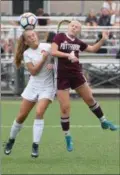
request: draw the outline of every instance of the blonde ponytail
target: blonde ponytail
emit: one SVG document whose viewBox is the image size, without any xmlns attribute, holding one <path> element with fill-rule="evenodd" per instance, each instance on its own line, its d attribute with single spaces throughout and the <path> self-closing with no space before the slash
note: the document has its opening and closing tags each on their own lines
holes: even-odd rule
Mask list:
<svg viewBox="0 0 120 175">
<path fill-rule="evenodd" d="M 29 45 L 28 47 L 25 43 L 24 36 L 24 34 L 22 34 L 19 39 L 17 45 L 15 56 L 15 57 L 14 61 L 17 68 L 19 68 L 21 65 L 21 63 L 23 59 L 23 55 L 24 51 L 28 49 Z"/>
</svg>

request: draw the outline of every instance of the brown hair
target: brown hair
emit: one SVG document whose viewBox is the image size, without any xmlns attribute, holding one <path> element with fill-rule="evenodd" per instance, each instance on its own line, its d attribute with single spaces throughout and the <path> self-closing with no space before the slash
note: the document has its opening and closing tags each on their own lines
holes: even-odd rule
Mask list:
<svg viewBox="0 0 120 175">
<path fill-rule="evenodd" d="M 16 50 L 15 57 L 14 61 L 17 68 L 19 68 L 21 65 L 21 63 L 23 59 L 23 55 L 24 51 L 28 49 L 29 47 L 29 46 L 25 44 L 24 33 L 20 36 L 20 37 L 18 41 Z"/>
<path fill-rule="evenodd" d="M 47 32 L 45 36 L 45 38 L 44 38 L 47 43 L 52 43 L 54 38 L 56 35 L 56 33 L 54 32 Z"/>
<path fill-rule="evenodd" d="M 60 29 L 63 24 L 68 24 L 72 22 L 68 20 L 63 20 L 61 21 L 60 21 L 57 27 L 57 32 L 58 34 Z"/>
</svg>

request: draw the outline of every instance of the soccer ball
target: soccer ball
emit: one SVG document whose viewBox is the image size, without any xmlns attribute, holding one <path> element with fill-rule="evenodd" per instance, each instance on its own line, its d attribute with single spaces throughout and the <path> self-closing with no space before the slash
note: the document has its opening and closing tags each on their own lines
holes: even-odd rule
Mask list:
<svg viewBox="0 0 120 175">
<path fill-rule="evenodd" d="M 34 29 L 36 27 L 37 21 L 37 17 L 32 13 L 28 12 L 23 14 L 20 16 L 20 24 L 22 28 L 26 30 L 30 29 Z"/>
</svg>

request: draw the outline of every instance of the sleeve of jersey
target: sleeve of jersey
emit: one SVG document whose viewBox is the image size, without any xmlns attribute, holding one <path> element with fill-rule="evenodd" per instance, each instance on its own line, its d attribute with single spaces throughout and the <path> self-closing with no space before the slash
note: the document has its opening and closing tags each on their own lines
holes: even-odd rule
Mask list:
<svg viewBox="0 0 120 175">
<path fill-rule="evenodd" d="M 53 42 L 54 43 L 55 43 L 59 46 L 61 42 L 62 34 L 63 33 L 59 34 L 58 34 L 54 37 Z"/>
<path fill-rule="evenodd" d="M 50 53 L 51 53 L 51 45 L 49 44 L 43 44 L 41 49 L 41 53 L 43 53 L 44 51 Z"/>
<path fill-rule="evenodd" d="M 84 51 L 88 46 L 89 45 L 81 41 L 80 42 L 80 51 Z"/>
<path fill-rule="evenodd" d="M 24 62 L 27 63 L 32 62 L 32 59 L 27 55 L 29 54 L 25 53 L 23 54 L 24 60 Z"/>
</svg>

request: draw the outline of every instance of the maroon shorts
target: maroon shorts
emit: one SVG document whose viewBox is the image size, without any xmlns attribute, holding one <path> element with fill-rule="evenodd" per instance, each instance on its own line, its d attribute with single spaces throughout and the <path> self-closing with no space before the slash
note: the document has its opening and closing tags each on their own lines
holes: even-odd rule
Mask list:
<svg viewBox="0 0 120 175">
<path fill-rule="evenodd" d="M 63 77 L 58 77 L 57 80 L 57 89 L 59 90 L 63 90 L 71 88 L 71 89 L 75 89 L 82 85 L 86 82 L 86 79 L 84 75 L 82 74 L 84 73 L 79 73 L 77 76 L 73 77 L 67 77 L 69 78 Z"/>
</svg>

